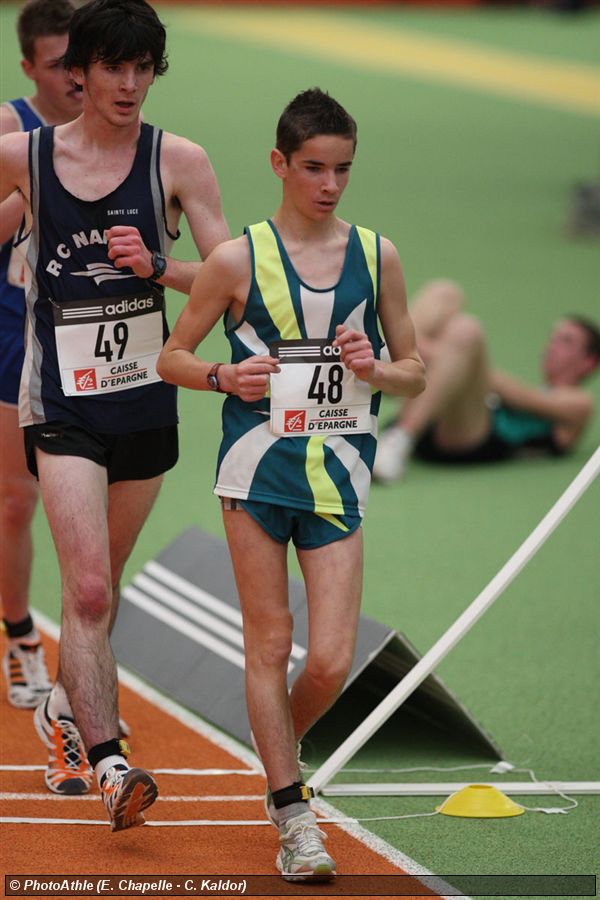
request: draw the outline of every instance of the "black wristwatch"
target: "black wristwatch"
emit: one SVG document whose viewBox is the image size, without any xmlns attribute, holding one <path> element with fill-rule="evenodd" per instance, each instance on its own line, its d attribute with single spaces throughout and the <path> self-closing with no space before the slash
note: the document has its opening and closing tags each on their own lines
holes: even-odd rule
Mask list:
<svg viewBox="0 0 600 900">
<path fill-rule="evenodd" d="M 157 251 L 151 253 L 151 260 L 153 268 L 153 273 L 149 276 L 149 280 L 155 281 L 161 278 L 165 273 L 167 266 L 167 260 L 165 256 Z"/>
<path fill-rule="evenodd" d="M 215 392 L 226 393 L 221 387 L 219 383 L 218 376 L 218 370 L 223 363 L 215 363 L 211 368 L 207 376 L 207 383 L 210 389 Z"/>
</svg>

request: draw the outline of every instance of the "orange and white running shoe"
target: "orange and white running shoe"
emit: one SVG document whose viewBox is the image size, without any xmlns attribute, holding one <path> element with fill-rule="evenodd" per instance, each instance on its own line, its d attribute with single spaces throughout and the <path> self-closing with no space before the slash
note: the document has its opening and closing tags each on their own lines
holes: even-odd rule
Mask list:
<svg viewBox="0 0 600 900">
<path fill-rule="evenodd" d="M 126 769 L 112 766 L 107 772 L 102 782 L 101 789 L 102 798 L 110 819 L 111 831 L 118 831 L 144 824 L 146 820 L 142 812 L 156 800 L 158 794 L 158 788 L 152 776 L 145 770 L 138 768 Z"/>
<path fill-rule="evenodd" d="M 64 795 L 79 795 L 88 793 L 93 781 L 94 773 L 88 761 L 83 743 L 79 731 L 72 718 L 65 716 L 53 720 L 48 713 L 48 697 L 36 709 L 34 713 L 34 724 L 38 735 L 49 751 L 48 763 L 45 773 L 45 783 L 51 792 Z"/>
<path fill-rule="evenodd" d="M 18 708 L 35 708 L 48 695 L 52 688 L 46 665 L 44 651 L 41 642 L 31 644 L 10 640 L 3 661 L 3 668 L 7 681 L 7 690 L 8 700 L 11 705 Z"/>
</svg>

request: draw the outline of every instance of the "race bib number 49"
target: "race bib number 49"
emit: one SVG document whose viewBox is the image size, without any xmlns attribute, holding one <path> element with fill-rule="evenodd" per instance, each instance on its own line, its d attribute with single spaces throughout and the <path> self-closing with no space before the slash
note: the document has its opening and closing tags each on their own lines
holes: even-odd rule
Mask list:
<svg viewBox="0 0 600 900">
<path fill-rule="evenodd" d="M 66 396 L 78 396 L 109 393 L 159 381 L 155 366 L 163 344 L 163 309 L 164 299 L 160 293 L 152 293 L 104 300 L 53 302 L 55 332 L 62 387 Z"/>
<path fill-rule="evenodd" d="M 358 379 L 341 361 L 339 348 L 332 346 L 331 340 L 321 339 L 279 341 L 271 345 L 270 353 L 279 360 L 280 372 L 270 376 L 271 431 L 278 436 L 353 434 L 371 432 L 371 388 L 369 384 Z"/>
</svg>

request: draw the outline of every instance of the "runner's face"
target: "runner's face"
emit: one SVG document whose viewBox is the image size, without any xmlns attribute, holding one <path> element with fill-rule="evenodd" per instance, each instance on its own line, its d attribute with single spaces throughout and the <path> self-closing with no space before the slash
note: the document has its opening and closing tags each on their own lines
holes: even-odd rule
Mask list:
<svg viewBox="0 0 600 900">
<path fill-rule="evenodd" d="M 545 349 L 543 360 L 543 370 L 546 381 L 550 384 L 575 385 L 591 372 L 594 366 L 594 360 L 587 348 L 587 335 L 585 331 L 578 323 L 567 320 L 561 320 L 554 328 Z"/>
<path fill-rule="evenodd" d="M 285 196 L 290 199 L 299 211 L 308 218 L 316 221 L 325 219 L 334 212 L 348 182 L 354 154 L 353 140 L 336 135 L 320 135 L 304 142 L 300 148 L 291 155 L 288 163 L 279 152 L 279 167 L 274 165 L 276 173 L 283 179 Z"/>
<path fill-rule="evenodd" d="M 83 87 L 86 112 L 94 112 L 111 124 L 117 126 L 126 126 L 137 120 L 148 90 L 154 79 L 154 69 L 152 59 L 148 56 L 141 59 L 117 62 L 99 61 L 91 64 L 85 72 L 76 68 L 72 74 Z"/>
<path fill-rule="evenodd" d="M 44 109 L 48 109 L 55 120 L 70 120 L 79 115 L 82 107 L 81 93 L 76 91 L 70 76 L 60 62 L 67 48 L 68 34 L 62 35 L 49 35 L 36 38 L 34 42 L 34 61 L 23 60 L 22 65 L 25 74 L 35 82 L 39 98 Z"/>
</svg>

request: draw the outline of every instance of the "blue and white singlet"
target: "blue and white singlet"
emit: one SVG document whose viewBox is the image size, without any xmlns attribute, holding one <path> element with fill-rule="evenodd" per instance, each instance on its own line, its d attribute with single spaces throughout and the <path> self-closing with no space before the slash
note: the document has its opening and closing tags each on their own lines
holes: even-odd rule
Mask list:
<svg viewBox="0 0 600 900">
<path fill-rule="evenodd" d="M 16 406 L 24 353 L 24 323 L 25 319 L 24 290 L 24 268 L 22 258 L 17 253 L 13 253 L 13 238 L 0 245 L 0 401 Z M 27 132 L 45 124 L 26 98 L 19 98 L 2 104 L 11 109 L 19 124 L 19 130 Z"/>
</svg>

